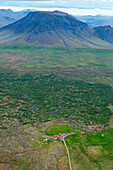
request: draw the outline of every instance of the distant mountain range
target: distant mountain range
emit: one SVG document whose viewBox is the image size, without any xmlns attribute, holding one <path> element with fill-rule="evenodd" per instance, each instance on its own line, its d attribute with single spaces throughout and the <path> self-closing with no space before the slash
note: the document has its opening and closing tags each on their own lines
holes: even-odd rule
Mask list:
<svg viewBox="0 0 113 170">
<path fill-rule="evenodd" d="M 108 16 L 98 15 L 94 16 L 89 15 L 85 16 L 75 16 L 75 17 L 83 22 L 87 23 L 89 26 L 93 28 L 93 27 L 102 26 L 107 26 L 108 25 L 113 26 L 113 16 Z"/>
<path fill-rule="evenodd" d="M 108 45 L 106 42 L 101 40 L 94 35 L 94 30 L 89 27 L 86 23 L 80 21 L 74 17 L 66 13 L 60 12 L 61 11 L 47 12 L 38 11 L 36 12 L 30 12 L 28 15 L 21 19 L 0 29 L 0 42 L 6 42 L 15 43 L 19 42 L 23 43 L 27 43 L 46 46 L 50 45 L 55 46 L 76 47 L 84 47 L 88 46 L 93 47 L 107 47 Z"/>
<path fill-rule="evenodd" d="M 23 10 L 18 12 L 14 12 L 10 9 L 6 10 L 7 9 L 0 9 L 0 27 L 2 27 L 14 22 L 22 18 L 28 14 L 31 10 L 27 9 L 29 10 Z"/>
</svg>

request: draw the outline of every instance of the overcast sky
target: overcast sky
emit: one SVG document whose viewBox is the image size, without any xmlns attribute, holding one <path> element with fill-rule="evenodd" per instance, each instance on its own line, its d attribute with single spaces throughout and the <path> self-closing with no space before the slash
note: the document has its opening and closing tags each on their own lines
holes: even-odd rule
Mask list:
<svg viewBox="0 0 113 170">
<path fill-rule="evenodd" d="M 9 8 L 13 10 L 13 11 L 17 11 L 25 9 L 29 9 L 46 10 L 50 11 L 57 10 L 55 9 L 62 11 L 70 13 L 68 14 L 77 15 L 99 15 L 97 14 L 106 15 L 112 15 L 113 17 L 113 0 L 32 0 L 34 1 L 28 0 L 21 0 L 17 1 L 13 0 L 0 0 L 0 9 L 9 9 Z"/>
</svg>

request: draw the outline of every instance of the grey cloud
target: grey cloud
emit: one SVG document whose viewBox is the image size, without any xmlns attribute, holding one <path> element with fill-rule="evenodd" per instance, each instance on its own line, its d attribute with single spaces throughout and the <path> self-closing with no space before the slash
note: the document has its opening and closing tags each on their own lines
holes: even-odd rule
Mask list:
<svg viewBox="0 0 113 170">
<path fill-rule="evenodd" d="M 113 7 L 113 0 L 32 0 L 34 1 L 28 0 L 18 0 L 20 1 L 14 0 L 0 0 L 0 6 L 10 6 L 27 7 L 35 7 L 33 8 L 37 7 L 58 8 L 88 8 L 86 9 L 91 8 L 95 8 L 108 9 L 112 9 Z"/>
</svg>

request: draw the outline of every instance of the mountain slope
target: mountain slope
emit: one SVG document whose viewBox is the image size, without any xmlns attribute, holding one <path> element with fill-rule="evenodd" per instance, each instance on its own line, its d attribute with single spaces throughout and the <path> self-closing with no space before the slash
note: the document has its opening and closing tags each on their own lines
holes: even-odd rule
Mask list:
<svg viewBox="0 0 113 170">
<path fill-rule="evenodd" d="M 39 11 L 37 12 L 31 12 L 25 17 L 15 22 L 14 23 L 0 29 L 0 41 L 3 42 L 8 42 L 19 41 L 29 43 L 35 43 L 39 45 L 62 45 L 67 47 L 72 46 L 97 46 L 105 44 L 104 45 L 106 46 L 105 42 L 100 42 L 102 41 L 93 36 L 93 30 L 86 24 L 65 13 L 57 11 L 51 12 L 43 12 Z"/>
<path fill-rule="evenodd" d="M 108 42 L 113 44 L 113 27 L 109 26 L 99 26 L 101 27 L 96 27 L 93 29 L 95 34 L 96 34 L 97 37 Z"/>
</svg>

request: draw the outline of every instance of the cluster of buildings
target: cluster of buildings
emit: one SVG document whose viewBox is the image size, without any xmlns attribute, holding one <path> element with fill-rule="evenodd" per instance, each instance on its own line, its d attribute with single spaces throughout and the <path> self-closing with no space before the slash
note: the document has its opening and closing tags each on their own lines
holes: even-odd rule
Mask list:
<svg viewBox="0 0 113 170">
<path fill-rule="evenodd" d="M 75 132 L 71 132 L 69 133 L 65 134 L 67 133 L 58 133 L 58 135 L 51 136 L 43 135 L 42 138 L 50 139 L 50 138 L 55 140 L 59 137 L 61 137 L 63 139 L 68 136 L 71 135 L 75 134 Z"/>
</svg>

